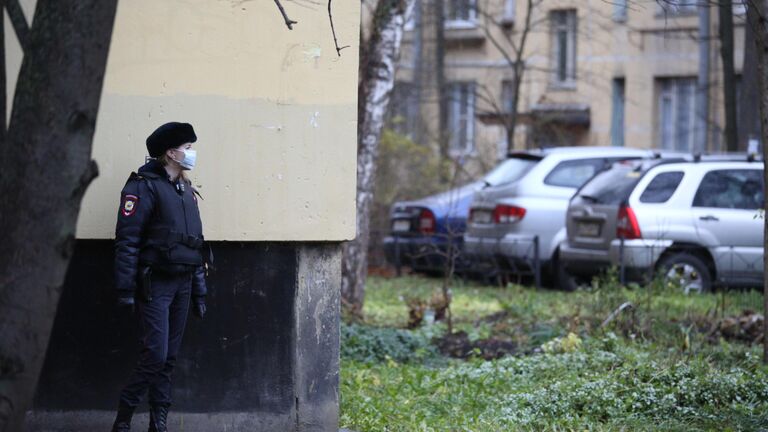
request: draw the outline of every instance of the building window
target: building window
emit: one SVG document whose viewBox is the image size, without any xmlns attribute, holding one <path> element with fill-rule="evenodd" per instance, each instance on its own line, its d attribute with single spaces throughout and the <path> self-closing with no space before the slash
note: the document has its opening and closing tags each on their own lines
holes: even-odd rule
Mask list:
<svg viewBox="0 0 768 432">
<path fill-rule="evenodd" d="M 477 11 L 477 0 L 449 0 L 445 2 L 445 23 L 446 27 L 465 27 L 469 26 L 473 27 L 476 25 Z"/>
<path fill-rule="evenodd" d="M 576 10 L 557 10 L 550 13 L 551 35 L 551 52 L 553 75 L 553 83 L 559 85 L 572 85 L 576 77 Z"/>
<path fill-rule="evenodd" d="M 746 11 L 747 7 L 746 1 L 748 0 L 733 0 L 733 14 L 736 15 L 746 15 L 747 9 Z"/>
<path fill-rule="evenodd" d="M 502 88 L 501 97 L 502 95 L 501 106 L 500 104 L 502 110 L 505 114 L 514 112 L 513 102 L 514 94 L 514 84 L 512 80 L 502 80 Z"/>
<path fill-rule="evenodd" d="M 504 0 L 504 9 L 503 20 L 507 22 L 513 22 L 515 18 L 516 10 L 516 0 Z"/>
<path fill-rule="evenodd" d="M 661 148 L 667 150 L 689 152 L 694 149 L 696 78 L 670 78 L 658 80 L 659 95 L 658 100 L 658 108 L 659 116 L 658 123 Z"/>
<path fill-rule="evenodd" d="M 418 94 L 413 83 L 405 81 L 397 81 L 394 86 L 391 95 L 387 118 L 387 123 L 390 128 L 401 135 L 412 137 L 415 131 L 419 113 Z"/>
<path fill-rule="evenodd" d="M 624 146 L 625 120 L 625 78 L 616 78 L 613 80 L 612 91 L 612 108 L 611 131 L 611 140 L 613 146 Z"/>
<path fill-rule="evenodd" d="M 656 3 L 658 6 L 662 15 L 685 15 L 694 14 L 697 12 L 698 0 L 665 0 Z"/>
<path fill-rule="evenodd" d="M 628 7 L 627 0 L 613 0 L 613 20 L 619 22 L 623 22 L 627 20 L 627 13 Z"/>
<path fill-rule="evenodd" d="M 448 125 L 450 137 L 450 149 L 451 153 L 457 155 L 470 153 L 474 151 L 475 92 L 475 87 L 474 83 L 468 82 L 456 82 L 448 85 L 446 94 L 448 99 Z"/>
</svg>

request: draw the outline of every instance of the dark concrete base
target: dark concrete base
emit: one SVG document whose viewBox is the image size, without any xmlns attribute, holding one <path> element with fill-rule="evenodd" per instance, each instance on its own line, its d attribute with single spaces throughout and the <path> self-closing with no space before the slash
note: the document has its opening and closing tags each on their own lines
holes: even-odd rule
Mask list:
<svg viewBox="0 0 768 432">
<path fill-rule="evenodd" d="M 270 413 L 215 413 L 211 414 L 189 413 L 180 413 L 170 412 L 168 422 L 169 430 L 181 432 L 228 432 L 251 431 L 288 431 L 295 430 L 296 420 L 294 416 L 286 415 L 281 416 Z M 27 427 L 30 432 L 85 432 L 110 431 L 116 413 L 104 411 L 83 411 L 49 412 L 31 412 L 27 418 Z M 148 427 L 149 417 L 147 413 L 136 414 L 132 423 L 132 430 L 141 431 L 146 431 Z"/>
<path fill-rule="evenodd" d="M 190 317 L 174 375 L 172 421 L 177 431 L 338 431 L 338 414 L 340 247 L 339 243 L 279 243 L 213 242 L 216 270 L 209 278 L 208 313 L 203 321 Z M 109 430 L 120 391 L 135 364 L 139 348 L 135 317 L 119 313 L 115 303 L 112 276 L 113 262 L 112 241 L 78 241 L 66 279 L 30 421 L 31 431 L 89 431 Z"/>
</svg>

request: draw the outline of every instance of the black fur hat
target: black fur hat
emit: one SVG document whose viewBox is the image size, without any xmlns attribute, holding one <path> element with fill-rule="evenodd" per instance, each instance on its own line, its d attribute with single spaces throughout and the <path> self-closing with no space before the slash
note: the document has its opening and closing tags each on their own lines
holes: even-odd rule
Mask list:
<svg viewBox="0 0 768 432">
<path fill-rule="evenodd" d="M 146 140 L 146 144 L 150 157 L 156 158 L 163 154 L 167 149 L 174 148 L 187 143 L 196 143 L 197 137 L 192 126 L 188 123 L 170 122 L 158 127 Z"/>
</svg>

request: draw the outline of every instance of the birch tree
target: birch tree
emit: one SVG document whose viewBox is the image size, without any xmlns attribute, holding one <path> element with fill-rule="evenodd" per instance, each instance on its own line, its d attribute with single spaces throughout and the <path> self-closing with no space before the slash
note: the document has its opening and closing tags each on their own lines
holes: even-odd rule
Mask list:
<svg viewBox="0 0 768 432">
<path fill-rule="evenodd" d="M 0 432 L 16 432 L 24 429 L 25 414 L 31 403 L 44 358 L 65 275 L 75 244 L 75 226 L 84 192 L 97 174 L 96 164 L 91 159 L 91 148 L 116 8 L 117 0 L 38 0 L 31 29 L 25 22 L 13 23 L 24 53 L 7 133 L 0 144 L 0 223 L 3 228 L 3 240 L 0 244 L 0 397 Z M 15 0 L 2 1 L 9 12 L 19 5 Z"/>
<path fill-rule="evenodd" d="M 379 0 L 374 10 L 371 33 L 367 41 L 360 44 L 360 62 L 358 92 L 358 144 L 357 167 L 357 235 L 355 239 L 345 244 L 342 262 L 342 300 L 344 307 L 354 315 L 361 315 L 364 298 L 367 267 L 367 251 L 370 235 L 369 231 L 370 211 L 372 206 L 375 175 L 375 169 L 381 131 L 384 124 L 391 91 L 393 87 L 404 27 L 406 11 L 410 0 Z"/>
</svg>

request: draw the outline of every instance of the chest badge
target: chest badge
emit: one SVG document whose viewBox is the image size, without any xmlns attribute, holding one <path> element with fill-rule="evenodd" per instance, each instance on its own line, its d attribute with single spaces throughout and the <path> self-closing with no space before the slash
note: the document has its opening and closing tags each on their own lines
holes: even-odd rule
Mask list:
<svg viewBox="0 0 768 432">
<path fill-rule="evenodd" d="M 122 211 L 123 216 L 131 216 L 135 213 L 136 207 L 138 203 L 138 197 L 134 195 L 125 195 L 123 200 Z"/>
</svg>

